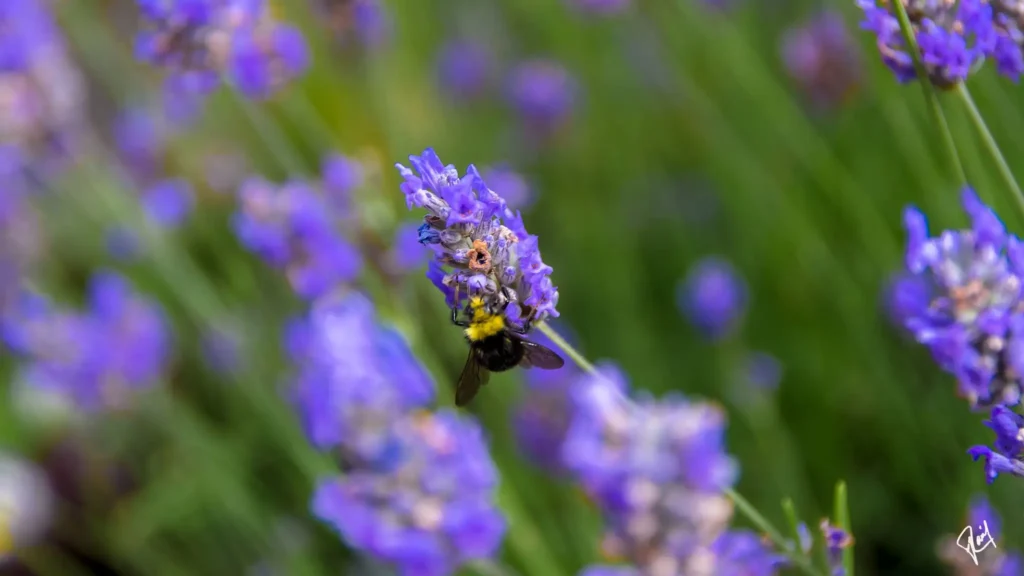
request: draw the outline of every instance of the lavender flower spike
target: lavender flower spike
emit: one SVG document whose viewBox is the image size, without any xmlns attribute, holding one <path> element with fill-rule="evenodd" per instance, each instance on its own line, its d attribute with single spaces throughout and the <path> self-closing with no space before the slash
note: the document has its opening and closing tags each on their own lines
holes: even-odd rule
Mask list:
<svg viewBox="0 0 1024 576">
<path fill-rule="evenodd" d="M 996 438 L 992 449 L 986 446 L 973 446 L 967 452 L 976 460 L 983 457 L 985 461 L 985 470 L 987 482 L 992 483 L 999 474 L 1004 473 L 1024 478 L 1024 417 L 1003 405 L 997 405 L 992 410 L 990 420 L 983 423 L 995 432 Z"/>
<path fill-rule="evenodd" d="M 548 317 L 557 317 L 558 291 L 549 278 L 553 269 L 541 260 L 537 237 L 526 232 L 519 212 L 513 213 L 501 196 L 489 188 L 476 168 L 470 165 L 465 176 L 460 177 L 454 165 L 443 165 L 433 149 L 427 149 L 422 155 L 409 157 L 413 169 L 395 164 L 405 181 L 401 186 L 409 208 L 424 208 L 429 212 L 420 228 L 420 242 L 433 250 L 434 260 L 427 274 L 445 295 L 448 306 L 457 306 L 456 290 L 460 299 L 470 295 L 479 295 L 508 306 L 506 314 L 510 323 L 521 326 L 530 321 L 541 321 Z"/>
<path fill-rule="evenodd" d="M 241 185 L 238 192 L 240 207 L 233 220 L 234 231 L 244 246 L 257 254 L 271 265 L 285 270 L 292 288 L 303 298 L 314 299 L 357 277 L 362 268 L 362 257 L 358 251 L 339 231 L 341 215 L 312 184 L 296 181 L 279 186 L 258 178 L 251 178 Z"/>
<path fill-rule="evenodd" d="M 321 449 L 339 447 L 349 464 L 374 463 L 392 456 L 391 426 L 394 420 L 414 409 L 423 407 L 434 399 L 434 383 L 397 332 L 378 323 L 372 303 L 362 294 L 354 293 L 341 297 L 327 297 L 316 302 L 308 317 L 293 324 L 287 335 L 288 347 L 299 368 L 293 399 L 299 410 L 311 443 Z"/>
<path fill-rule="evenodd" d="M 781 46 L 782 58 L 787 70 L 805 95 L 817 106 L 826 108 L 840 105 L 859 89 L 863 76 L 863 66 L 859 48 L 847 30 L 842 13 L 826 10 L 804 24 L 787 32 Z"/>
<path fill-rule="evenodd" d="M 737 464 L 723 449 L 724 413 L 715 405 L 673 397 L 633 400 L 626 395 L 627 385 L 623 375 L 614 366 L 603 365 L 596 374 L 584 374 L 572 390 L 576 407 L 563 448 L 564 464 L 601 508 L 607 525 L 602 552 L 613 558 L 620 558 L 638 569 L 631 574 L 681 574 L 707 576 L 726 574 L 773 574 L 782 562 L 751 534 L 727 532 L 734 508 L 723 492 L 737 480 Z M 592 567 L 585 574 L 616 574 L 614 571 Z"/>
<path fill-rule="evenodd" d="M 395 442 L 391 458 L 377 466 L 353 468 L 342 477 L 322 480 L 311 504 L 315 515 L 334 526 L 352 547 L 393 565 L 401 576 L 448 576 L 468 561 L 490 557 L 497 551 L 505 531 L 505 521 L 493 501 L 498 478 L 495 467 L 489 456 L 482 431 L 475 421 L 451 412 L 443 411 L 435 414 L 412 413 L 391 422 L 388 430 Z"/>
<path fill-rule="evenodd" d="M 308 65 L 308 55 L 305 43 L 297 29 L 276 22 L 271 15 L 266 0 L 137 0 L 148 27 L 136 39 L 136 54 L 139 59 L 170 70 L 166 88 L 170 98 L 203 96 L 217 87 L 222 76 L 228 76 L 242 93 L 254 98 L 263 98 L 272 94 L 278 87 L 302 73 Z"/>
<path fill-rule="evenodd" d="M 153 385 L 162 377 L 169 358 L 170 334 L 162 310 L 150 301 L 134 293 L 125 279 L 113 273 L 105 272 L 94 275 L 89 286 L 88 308 L 85 312 L 76 313 L 59 310 L 37 294 L 24 294 L 19 306 L 0 326 L 5 343 L 26 360 L 21 377 L 29 384 L 70 399 L 86 411 L 124 407 L 135 392 Z"/>
<path fill-rule="evenodd" d="M 688 316 L 693 324 L 709 338 L 716 339 L 724 337 L 734 328 L 737 321 L 744 311 L 747 298 L 746 285 L 730 263 L 718 257 L 709 257 L 694 265 L 683 283 L 679 285 L 678 298 L 679 305 Z"/>
<path fill-rule="evenodd" d="M 941 367 L 958 377 L 959 391 L 974 406 L 986 407 L 1000 402 L 1012 405 L 1019 402 L 1021 393 L 1021 376 L 1024 372 L 1024 345 L 1018 336 L 1024 334 L 1024 317 L 1022 313 L 1020 272 L 1024 257 L 1020 241 L 1007 233 L 996 215 L 968 188 L 963 191 L 963 203 L 973 225 L 969 230 L 945 231 L 937 237 L 929 238 L 925 216 L 911 206 L 905 210 L 904 219 L 909 236 L 906 257 L 907 273 L 893 285 L 896 312 L 903 324 L 918 341 L 930 348 Z"/>
<path fill-rule="evenodd" d="M 991 7 L 982 0 L 963 0 L 959 2 L 913 2 L 909 0 L 898 0 L 904 2 L 930 81 L 940 88 L 950 88 L 963 81 L 981 65 L 986 55 L 992 52 L 997 42 Z M 877 35 L 877 44 L 883 60 L 895 74 L 899 82 L 908 82 L 916 77 L 912 58 L 903 40 L 898 21 L 891 7 L 892 0 L 883 0 L 880 7 L 872 0 L 857 0 L 857 5 L 864 11 L 865 19 L 861 26 Z"/>
</svg>

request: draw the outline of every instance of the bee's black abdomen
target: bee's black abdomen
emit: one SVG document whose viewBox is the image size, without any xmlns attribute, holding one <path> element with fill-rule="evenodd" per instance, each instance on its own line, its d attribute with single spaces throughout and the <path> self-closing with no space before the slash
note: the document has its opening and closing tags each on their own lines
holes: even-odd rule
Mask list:
<svg viewBox="0 0 1024 576">
<path fill-rule="evenodd" d="M 473 343 L 472 347 L 481 365 L 493 372 L 499 372 L 506 371 L 518 365 L 523 359 L 525 352 L 523 345 L 518 339 L 512 338 L 503 332 Z"/>
</svg>

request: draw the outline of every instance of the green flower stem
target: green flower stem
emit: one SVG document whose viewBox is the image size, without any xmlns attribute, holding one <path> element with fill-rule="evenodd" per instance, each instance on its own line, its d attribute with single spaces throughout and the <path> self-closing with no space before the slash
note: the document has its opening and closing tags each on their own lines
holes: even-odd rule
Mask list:
<svg viewBox="0 0 1024 576">
<path fill-rule="evenodd" d="M 956 147 L 955 141 L 944 114 L 937 94 L 922 60 L 913 30 L 905 8 L 901 0 L 889 0 L 895 11 L 900 27 L 902 35 L 912 58 L 932 120 L 940 134 L 951 166 L 958 184 L 962 187 L 967 184 L 967 178 Z"/>
<path fill-rule="evenodd" d="M 957 87 L 956 91 L 967 109 L 972 122 L 981 136 L 986 149 L 996 164 L 999 172 L 1005 184 L 1013 194 L 1020 208 L 1024 213 L 1024 194 L 1018 184 L 1006 160 L 975 103 L 966 85 L 961 83 Z"/>
<path fill-rule="evenodd" d="M 785 554 L 794 566 L 811 576 L 827 576 L 811 564 L 809 560 L 789 545 L 778 530 L 756 510 L 757 509 L 730 487 L 723 491 L 735 504 L 738 510 L 745 516 L 760 530 L 765 533 L 781 552 Z M 795 548 L 799 548 L 798 542 Z"/>
<path fill-rule="evenodd" d="M 847 487 L 845 481 L 839 481 L 835 487 L 834 504 L 834 521 L 838 527 L 852 535 L 852 530 L 848 504 Z M 842 553 L 842 563 L 845 571 L 844 576 L 854 576 L 854 559 L 853 546 L 847 546 Z"/>
<path fill-rule="evenodd" d="M 597 374 L 596 368 L 571 345 L 548 325 L 544 323 L 540 323 L 535 326 L 557 346 L 563 350 L 580 368 L 589 373 Z"/>
<path fill-rule="evenodd" d="M 811 576 L 827 576 L 812 566 L 807 558 L 794 551 L 787 543 L 785 539 L 777 529 L 756 510 L 750 503 L 731 488 L 726 488 L 723 493 L 732 500 L 743 515 L 753 522 L 756 526 L 770 538 L 780 552 L 787 556 L 794 566 Z M 548 325 L 544 323 L 534 325 L 557 346 L 561 349 L 583 370 L 593 374 L 597 373 L 596 368 L 571 345 Z"/>
</svg>

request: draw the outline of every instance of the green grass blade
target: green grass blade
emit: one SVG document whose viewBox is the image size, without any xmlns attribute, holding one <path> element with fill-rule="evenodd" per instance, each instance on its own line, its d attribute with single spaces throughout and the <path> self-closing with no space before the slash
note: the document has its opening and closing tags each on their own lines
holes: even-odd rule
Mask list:
<svg viewBox="0 0 1024 576">
<path fill-rule="evenodd" d="M 848 503 L 847 487 L 845 481 L 839 481 L 835 488 L 833 520 L 837 526 L 852 535 L 852 531 Z M 842 560 L 845 576 L 854 576 L 854 558 L 853 545 L 844 548 Z"/>
</svg>

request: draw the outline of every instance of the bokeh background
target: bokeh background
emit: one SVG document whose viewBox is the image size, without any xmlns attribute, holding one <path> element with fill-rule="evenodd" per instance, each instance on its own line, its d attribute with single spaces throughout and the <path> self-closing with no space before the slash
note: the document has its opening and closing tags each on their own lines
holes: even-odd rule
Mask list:
<svg viewBox="0 0 1024 576">
<path fill-rule="evenodd" d="M 530 191 L 519 201 L 560 289 L 558 326 L 588 358 L 617 361 L 638 388 L 720 400 L 729 414 L 728 446 L 742 464 L 738 490 L 779 526 L 785 524 L 779 502 L 790 495 L 802 516 L 814 523 L 831 512 L 833 486 L 843 478 L 848 483 L 858 574 L 943 574 L 934 549 L 942 535 L 960 533 L 968 498 L 983 491 L 1003 514 L 1003 545 L 1024 541 L 1024 495 L 1008 478 L 989 486 L 965 449 L 988 440 L 987 433 L 922 347 L 908 341 L 886 316 L 886 282 L 902 265 L 901 209 L 910 202 L 923 209 L 935 229 L 965 225 L 957 191 L 917 86 L 899 86 L 880 62 L 871 37 L 858 31 L 859 10 L 851 3 L 635 0 L 623 11 L 599 15 L 564 0 L 387 0 L 377 32 L 345 14 L 328 19 L 314 1 L 273 1 L 276 15 L 301 27 L 312 50 L 311 69 L 266 102 L 251 102 L 226 88 L 214 93 L 191 123 L 170 123 L 161 169 L 194 185 L 196 205 L 180 228 L 169 232 L 140 222 L 136 190 L 120 178 L 112 126 L 127 109 L 160 116 L 160 73 L 132 57 L 138 17 L 130 0 L 50 1 L 85 87 L 78 112 L 92 139 L 33 206 L 40 238 L 31 268 L 31 285 L 69 305 L 80 304 L 91 272 L 115 268 L 164 307 L 173 328 L 173 360 L 162 386 L 137 407 L 82 425 L 21 390 L 13 355 L 0 355 L 0 381 L 8 389 L 0 408 L 0 437 L 7 448 L 43 465 L 64 501 L 53 537 L 21 553 L 21 569 L 39 575 L 112 574 L 387 574 L 354 555 L 307 510 L 316 477 L 332 470 L 331 460 L 309 446 L 280 388 L 291 372 L 280 342 L 285 321 L 305 308 L 280 274 L 243 249 L 229 227 L 239 181 L 252 173 L 274 180 L 318 176 L 323 156 L 336 150 L 362 162 L 367 176 L 361 197 L 368 260 L 385 266 L 394 232 L 422 215 L 406 211 L 393 165 L 429 146 L 455 166 L 509 167 L 522 176 Z M 483 421 L 502 475 L 499 502 L 511 521 L 501 560 L 528 576 L 571 574 L 598 558 L 599 515 L 571 484 L 529 461 L 518 443 L 512 414 L 536 392 L 516 372 L 495 376 L 469 410 Z M 444 404 L 465 359 L 466 347 L 435 288 L 424 277 L 425 265 L 405 273 L 364 275 L 362 283 L 383 317 L 403 330 L 437 381 Z M 680 310 L 679 287 L 693 265 L 709 255 L 728 259 L 746 282 L 747 304 L 727 338 L 708 341 Z M 1024 173 L 1020 135 L 1024 130 L 1018 90 L 988 67 L 970 79 L 973 93 L 1015 171 Z M 552 124 L 538 128 L 517 107 L 517 66 L 538 58 L 564 66 L 569 93 Z M 957 101 L 944 102 L 971 181 L 1013 231 L 1022 224 Z M 759 383 L 748 367 L 753 352 L 770 353 L 782 368 L 776 385 Z M 452 40 L 469 43 L 453 53 L 479 55 L 479 79 L 443 59 Z M 824 12 L 833 14 L 814 40 L 791 38 Z M 134 225 L 136 237 L 126 258 L 110 234 Z M 211 329 L 232 334 L 221 358 L 211 358 Z"/>
</svg>

